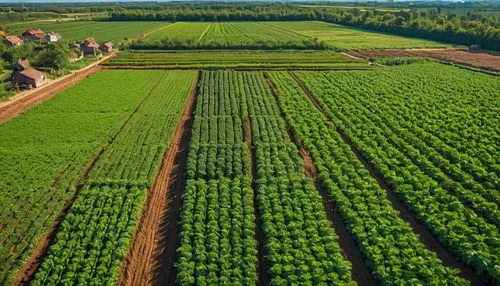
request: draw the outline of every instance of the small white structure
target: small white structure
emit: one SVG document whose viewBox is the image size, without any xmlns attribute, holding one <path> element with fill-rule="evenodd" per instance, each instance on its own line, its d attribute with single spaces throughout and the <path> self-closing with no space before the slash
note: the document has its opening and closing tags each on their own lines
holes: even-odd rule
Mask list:
<svg viewBox="0 0 500 286">
<path fill-rule="evenodd" d="M 61 35 L 58 33 L 57 33 L 50 32 L 45 35 L 45 38 L 48 43 L 49 42 L 57 42 L 60 38 L 61 40 Z"/>
</svg>

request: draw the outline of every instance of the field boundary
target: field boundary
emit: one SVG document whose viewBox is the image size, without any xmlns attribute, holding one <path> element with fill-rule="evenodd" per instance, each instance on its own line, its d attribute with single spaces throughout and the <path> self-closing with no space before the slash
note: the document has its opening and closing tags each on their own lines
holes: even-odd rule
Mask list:
<svg viewBox="0 0 500 286">
<path fill-rule="evenodd" d="M 114 69 L 123 70 L 199 70 L 201 69 L 206 70 L 210 70 L 229 69 L 237 71 L 305 71 L 323 71 L 346 70 L 369 70 L 374 69 L 367 64 L 366 67 L 362 66 L 352 66 L 324 67 L 298 66 L 291 66 L 287 67 L 273 66 L 263 67 L 259 66 L 253 67 L 237 67 L 229 65 L 213 66 L 178 66 L 174 65 L 164 66 L 125 66 L 103 65 L 101 69 L 110 70 L 116 70 Z"/>
<path fill-rule="evenodd" d="M 460 261 L 445 248 L 421 222 L 417 219 L 400 199 L 392 190 L 390 186 L 386 181 L 382 173 L 377 170 L 362 154 L 348 135 L 344 132 L 340 126 L 331 120 L 316 99 L 300 79 L 290 71 L 290 75 L 302 90 L 305 95 L 321 114 L 322 114 L 326 121 L 333 125 L 333 126 L 346 145 L 347 144 L 358 159 L 369 172 L 371 176 L 375 179 L 380 187 L 387 193 L 387 197 L 390 201 L 394 209 L 398 211 L 400 218 L 404 221 L 409 224 L 413 231 L 418 237 L 420 242 L 430 251 L 434 252 L 442 262 L 444 266 L 452 267 L 460 270 L 459 276 L 469 281 L 474 285 L 481 285 L 481 280 L 477 276 L 473 270 Z"/>
<path fill-rule="evenodd" d="M 281 116 L 286 124 L 288 134 L 290 138 L 296 146 L 301 158 L 304 162 L 304 171 L 306 176 L 312 179 L 318 194 L 321 195 L 323 208 L 331 227 L 335 232 L 338 237 L 337 241 L 342 251 L 343 256 L 351 263 L 352 269 L 352 279 L 360 285 L 377 285 L 376 281 L 373 277 L 370 270 L 365 263 L 365 259 L 352 236 L 348 231 L 346 225 L 335 206 L 334 200 L 330 196 L 324 187 L 320 183 L 317 178 L 316 169 L 312 159 L 309 154 L 308 150 L 303 147 L 293 129 L 284 115 L 284 112 L 279 104 L 277 90 L 267 73 L 263 73 L 274 99 L 278 105 Z"/>
<path fill-rule="evenodd" d="M 119 285 L 147 285 L 161 281 L 166 281 L 170 285 L 175 283 L 174 261 L 175 262 L 180 213 L 182 205 L 182 195 L 185 184 L 185 161 L 187 154 L 193 118 L 192 114 L 196 104 L 197 93 L 200 77 L 200 72 L 198 72 L 188 97 L 171 141 L 164 154 L 162 165 L 157 174 L 153 187 L 149 189 L 145 205 L 143 207 L 141 216 L 133 238 L 133 242 L 121 267 Z"/>
<path fill-rule="evenodd" d="M 88 66 L 72 73 L 49 82 L 42 87 L 31 90 L 25 91 L 13 97 L 6 102 L 0 102 L 0 123 L 8 121 L 18 116 L 28 110 L 32 107 L 41 103 L 59 94 L 65 90 L 75 85 L 90 75 L 94 74 L 102 69 L 101 63 L 102 64 L 112 59 L 116 54 L 116 52 Z"/>
</svg>

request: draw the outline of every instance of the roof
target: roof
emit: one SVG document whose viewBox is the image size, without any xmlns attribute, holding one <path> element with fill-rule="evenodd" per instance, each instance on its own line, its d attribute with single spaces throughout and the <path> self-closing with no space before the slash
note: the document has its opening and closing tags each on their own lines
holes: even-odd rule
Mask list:
<svg viewBox="0 0 500 286">
<path fill-rule="evenodd" d="M 94 48 L 98 48 L 99 46 L 99 45 L 93 38 L 89 38 L 85 40 L 83 44 L 84 46 Z"/>
<path fill-rule="evenodd" d="M 1 31 L 0 29 L 0 36 L 6 36 L 6 32 L 5 31 Z"/>
<path fill-rule="evenodd" d="M 16 63 L 19 65 L 24 69 L 27 69 L 31 67 L 29 60 L 25 59 L 27 60 L 20 60 Z"/>
<path fill-rule="evenodd" d="M 5 41 L 6 40 L 13 43 L 22 42 L 22 40 L 18 37 L 14 35 L 9 35 L 5 37 Z"/>
<path fill-rule="evenodd" d="M 59 37 L 60 39 L 61 35 L 59 33 L 51 32 L 47 33 L 46 34 L 46 35 Z"/>
<path fill-rule="evenodd" d="M 40 39 L 42 39 L 46 36 L 45 35 L 44 33 L 36 33 L 32 35 L 35 36 Z"/>
<path fill-rule="evenodd" d="M 39 34 L 46 34 L 39 28 L 32 28 L 27 30 L 22 34 L 26 34 L 27 33 L 32 35 Z"/>
<path fill-rule="evenodd" d="M 18 73 L 28 78 L 35 79 L 36 79 L 44 75 L 43 73 L 35 69 L 30 67 L 30 68 L 24 70 Z"/>
<path fill-rule="evenodd" d="M 100 46 L 102 47 L 106 47 L 111 49 L 113 47 L 113 43 L 108 41 L 108 42 L 105 43 Z"/>
</svg>

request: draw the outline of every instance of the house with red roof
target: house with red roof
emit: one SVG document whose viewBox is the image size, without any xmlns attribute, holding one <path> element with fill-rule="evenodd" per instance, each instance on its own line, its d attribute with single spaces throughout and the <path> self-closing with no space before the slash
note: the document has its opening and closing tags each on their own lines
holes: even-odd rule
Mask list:
<svg viewBox="0 0 500 286">
<path fill-rule="evenodd" d="M 20 38 L 18 36 L 12 35 L 7 35 L 6 37 L 5 35 L 4 42 L 5 44 L 11 46 L 19 46 L 24 44 L 24 41 Z"/>
</svg>

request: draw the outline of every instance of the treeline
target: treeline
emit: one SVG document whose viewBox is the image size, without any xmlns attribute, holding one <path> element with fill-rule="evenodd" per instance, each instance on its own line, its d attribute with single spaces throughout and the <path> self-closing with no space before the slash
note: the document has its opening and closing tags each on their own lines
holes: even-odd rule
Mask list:
<svg viewBox="0 0 500 286">
<path fill-rule="evenodd" d="M 221 6 L 174 6 L 167 9 L 143 10 L 131 9 L 125 9 L 111 13 L 111 19 L 115 21 L 288 21 L 317 20 L 405 36 L 416 37 L 469 46 L 478 46 L 485 49 L 500 50 L 500 20 L 494 16 L 482 16 L 478 14 L 470 14 L 463 16 L 441 13 L 437 10 L 381 11 L 383 10 L 340 9 L 328 7 L 303 7 L 280 4 L 271 5 L 236 5 L 235 7 Z"/>
<path fill-rule="evenodd" d="M 204 41 L 201 42 L 194 38 L 184 39 L 166 37 L 160 40 L 153 41 L 140 39 L 131 43 L 129 47 L 132 49 L 143 50 L 189 50 L 208 49 L 212 50 L 225 49 L 225 50 L 230 49 L 263 50 L 292 49 L 323 50 L 328 49 L 328 45 L 324 42 L 315 39 L 311 40 L 293 41 L 276 41 L 262 40 L 239 42 Z"/>
</svg>

